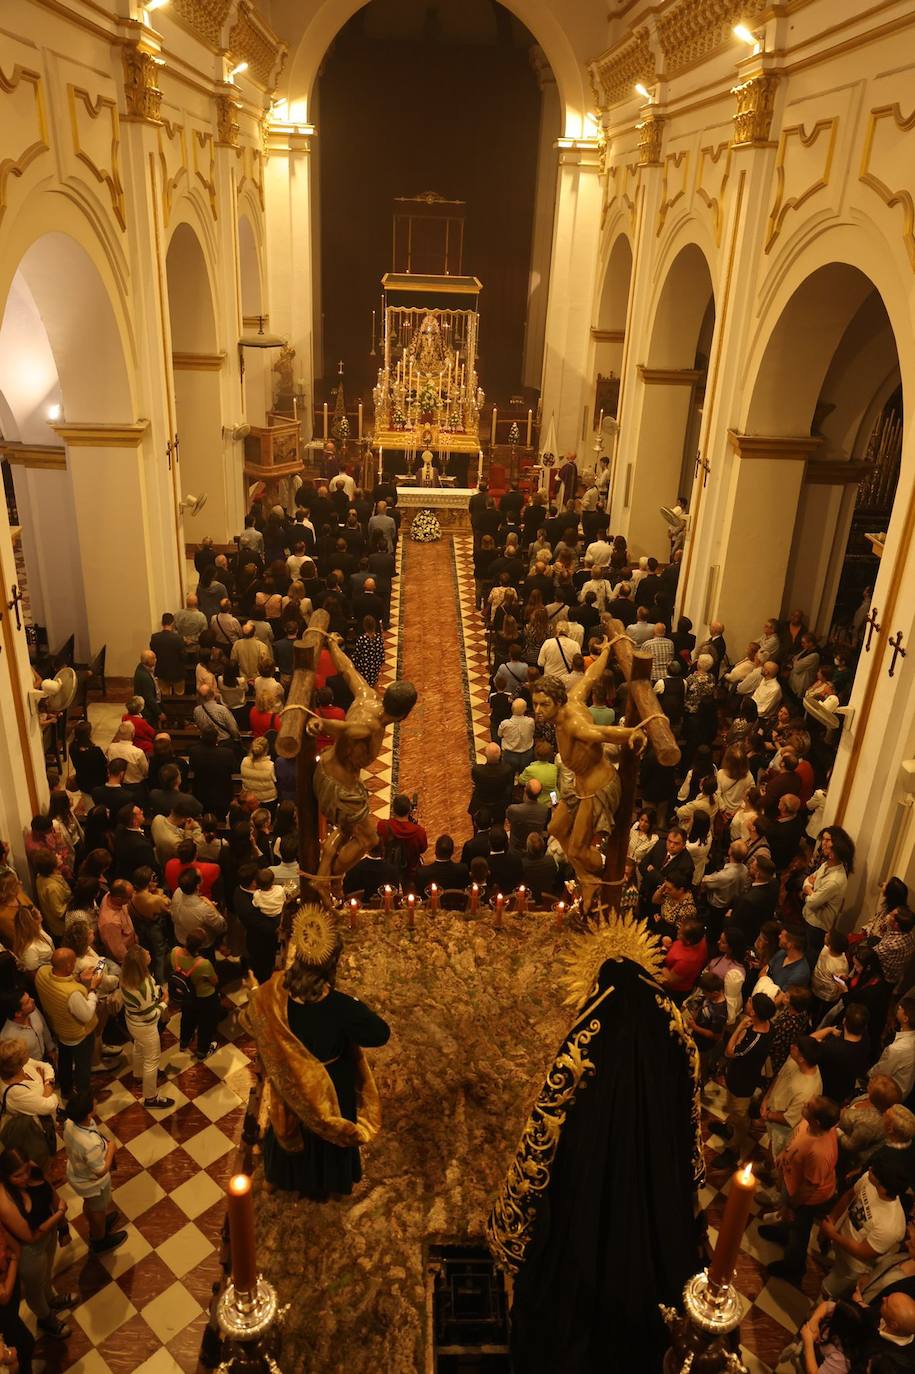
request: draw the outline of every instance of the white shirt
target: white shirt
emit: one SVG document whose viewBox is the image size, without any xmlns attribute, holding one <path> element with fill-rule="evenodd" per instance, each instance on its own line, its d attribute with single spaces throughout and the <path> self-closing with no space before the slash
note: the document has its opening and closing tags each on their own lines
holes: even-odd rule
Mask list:
<svg viewBox="0 0 915 1374">
<path fill-rule="evenodd" d="M 28 1048 L 30 1059 L 41 1060 L 53 1052 L 54 1044 L 47 1024 L 42 1014 L 35 1008 L 24 1024 L 9 1018 L 0 1029 L 0 1040 L 22 1040 Z"/>
<path fill-rule="evenodd" d="M 649 639 L 653 637 L 653 627 L 646 621 L 636 621 L 626 627 L 626 634 L 639 647 L 645 644 Z"/>
<path fill-rule="evenodd" d="M 353 499 L 356 487 L 353 477 L 347 473 L 341 472 L 336 475 L 331 481 L 330 486 L 331 491 L 342 488 L 345 492 L 349 500 Z"/>
<path fill-rule="evenodd" d="M 893 1078 L 900 1090 L 903 1100 L 907 1097 L 915 1082 L 915 1030 L 899 1030 L 894 1039 L 886 1048 L 880 1058 L 869 1071 L 868 1078 L 880 1074 Z"/>
<path fill-rule="evenodd" d="M 743 696 L 753 694 L 762 680 L 762 671 L 760 667 L 756 666 L 750 669 L 737 683 L 736 689 L 737 693 Z"/>
<path fill-rule="evenodd" d="M 567 636 L 554 637 L 546 640 L 541 648 L 538 658 L 538 664 L 543 670 L 545 676 L 564 676 L 571 671 L 572 660 L 580 651 L 580 647 L 574 640 Z"/>
<path fill-rule="evenodd" d="M 770 715 L 777 709 L 782 697 L 782 690 L 776 678 L 763 678 L 756 689 L 751 695 L 756 704 L 760 718 Z"/>
<path fill-rule="evenodd" d="M 9 1115 L 54 1115 L 59 1105 L 59 1098 L 56 1092 L 45 1096 L 44 1091 L 45 1084 L 54 1082 L 54 1072 L 50 1065 L 29 1058 L 23 1068 L 26 1082 L 9 1085 L 2 1085 L 5 1098 L 5 1112 Z"/>
<path fill-rule="evenodd" d="M 764 636 L 759 640 L 759 654 L 764 662 L 774 659 L 779 652 L 780 642 L 777 635 Z"/>
<path fill-rule="evenodd" d="M 717 799 L 720 807 L 733 813 L 742 802 L 753 785 L 753 779 L 752 774 L 748 772 L 745 777 L 734 780 L 723 769 L 719 769 L 716 774 L 718 786 Z"/>
<path fill-rule="evenodd" d="M 611 584 L 606 578 L 598 579 L 593 578 L 582 585 L 579 595 L 579 601 L 584 604 L 587 592 L 594 592 L 596 600 L 595 604 L 597 609 L 602 612 L 606 611 L 612 596 L 612 589 Z"/>
<path fill-rule="evenodd" d="M 735 684 L 742 682 L 750 673 L 754 671 L 755 666 L 754 661 L 748 658 L 744 658 L 737 663 L 730 671 L 724 674 L 724 680 L 729 683 Z"/>
<path fill-rule="evenodd" d="M 812 891 L 805 901 L 803 909 L 803 917 L 806 922 L 821 929 L 829 930 L 834 927 L 843 907 L 845 891 L 847 886 L 847 874 L 842 864 L 836 864 L 830 867 L 823 862 L 814 876 Z"/>
<path fill-rule="evenodd" d="M 864 1241 L 879 1255 L 886 1254 L 904 1238 L 906 1227 L 905 1212 L 899 1200 L 881 1199 L 866 1172 L 856 1183 L 846 1214 L 839 1220 L 838 1229 L 841 1234 L 856 1242 Z M 871 1264 L 843 1252 L 843 1265 L 854 1274 L 866 1273 Z"/>
<path fill-rule="evenodd" d="M 586 550 L 584 558 L 586 565 L 608 566 L 612 557 L 613 549 L 612 545 L 604 540 L 597 540 L 590 544 Z"/>
<path fill-rule="evenodd" d="M 532 748 L 535 722 L 532 717 L 525 715 L 516 715 L 512 714 L 500 723 L 498 733 L 503 748 L 515 753 L 524 753 Z"/>
<path fill-rule="evenodd" d="M 108 760 L 119 758 L 126 760 L 127 768 L 124 777 L 124 784 L 137 784 L 145 780 L 148 774 L 148 761 L 144 752 L 127 740 L 111 742 L 106 752 Z"/>
<path fill-rule="evenodd" d="M 95 1196 L 103 1190 L 111 1177 L 104 1167 L 108 1142 L 96 1125 L 82 1126 L 69 1120 L 65 1124 L 63 1135 L 67 1159 L 67 1181 L 74 1192 L 83 1197 Z"/>
<path fill-rule="evenodd" d="M 825 944 L 820 953 L 811 978 L 811 990 L 814 996 L 821 1001 L 829 1003 L 835 1002 L 841 994 L 840 988 L 834 981 L 835 977 L 847 978 L 849 970 L 848 960 L 844 954 L 833 954 Z"/>
</svg>

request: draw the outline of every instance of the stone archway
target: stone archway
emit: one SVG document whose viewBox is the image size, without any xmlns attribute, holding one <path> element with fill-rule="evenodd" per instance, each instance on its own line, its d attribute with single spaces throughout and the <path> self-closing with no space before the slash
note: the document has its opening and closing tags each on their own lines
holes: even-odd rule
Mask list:
<svg viewBox="0 0 915 1374">
<path fill-rule="evenodd" d="M 690 241 L 677 252 L 662 281 L 648 334 L 648 354 L 640 364 L 631 408 L 627 397 L 614 504 L 633 553 L 666 556 L 666 528 L 658 506 L 673 504 L 679 495 L 690 491 L 715 318 L 715 298 L 709 262 L 699 245 Z"/>
<path fill-rule="evenodd" d="M 224 456 L 220 382 L 219 374 L 224 360 L 219 352 L 214 295 L 204 251 L 195 229 L 187 220 L 177 224 L 165 255 L 177 433 L 179 444 L 178 484 L 180 497 L 207 495 L 207 504 L 198 515 L 184 514 L 184 533 L 187 540 L 196 544 L 207 534 L 219 543 L 225 542 L 233 532 L 229 515 L 237 507 L 238 495 L 232 489 L 234 473 Z"/>
</svg>

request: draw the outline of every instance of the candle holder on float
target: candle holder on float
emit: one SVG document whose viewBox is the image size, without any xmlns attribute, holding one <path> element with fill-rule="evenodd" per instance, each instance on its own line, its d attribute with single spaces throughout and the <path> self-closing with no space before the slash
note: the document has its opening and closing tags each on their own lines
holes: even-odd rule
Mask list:
<svg viewBox="0 0 915 1374">
<path fill-rule="evenodd" d="M 249 1175 L 237 1174 L 231 1178 L 227 1187 L 232 1273 L 216 1304 L 216 1319 L 222 1341 L 221 1361 L 216 1374 L 282 1374 L 282 1367 L 277 1361 L 281 1350 L 282 1324 L 288 1305 L 280 1309 L 274 1287 L 257 1271 L 252 1186 Z"/>
<path fill-rule="evenodd" d="M 739 1354 L 740 1299 L 732 1279 L 756 1186 L 752 1168 L 749 1164 L 734 1175 L 710 1267 L 688 1279 L 683 1292 L 683 1314 L 661 1303 L 660 1310 L 671 1334 L 671 1344 L 664 1357 L 663 1374 L 749 1374 Z"/>
</svg>

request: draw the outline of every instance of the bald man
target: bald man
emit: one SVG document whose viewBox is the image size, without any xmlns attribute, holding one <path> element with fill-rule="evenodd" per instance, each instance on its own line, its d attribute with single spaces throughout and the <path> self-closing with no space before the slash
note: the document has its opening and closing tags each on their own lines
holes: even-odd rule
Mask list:
<svg viewBox="0 0 915 1374">
<path fill-rule="evenodd" d="M 94 1034 L 98 1024 L 96 1012 L 97 1002 L 96 990 L 101 980 L 101 972 L 85 970 L 78 978 L 75 974 L 76 956 L 72 950 L 64 947 L 55 950 L 50 963 L 39 968 L 36 974 L 36 986 L 43 1013 L 59 1044 L 59 1084 L 64 1097 L 69 1097 L 75 1087 L 78 1092 L 88 1092 L 90 1088 Z"/>
<path fill-rule="evenodd" d="M 525 853 L 528 835 L 535 831 L 544 833 L 549 820 L 550 813 L 548 808 L 543 806 L 540 801 L 542 790 L 541 781 L 532 777 L 525 785 L 524 796 L 522 802 L 507 806 L 506 817 L 509 827 L 510 847 L 520 853 Z"/>
<path fill-rule="evenodd" d="M 497 743 L 489 743 L 484 750 L 484 763 L 474 763 L 471 769 L 473 789 L 468 808 L 469 813 L 474 819 L 481 809 L 487 809 L 492 824 L 503 824 L 511 797 L 514 780 L 514 769 L 502 759 L 502 751 Z"/>
<path fill-rule="evenodd" d="M 157 660 L 156 655 L 151 649 L 145 649 L 140 656 L 140 661 L 133 676 L 133 689 L 134 695 L 142 698 L 144 703 L 142 715 L 153 729 L 157 729 L 164 721 L 161 709 L 161 693 L 155 673 Z"/>
<path fill-rule="evenodd" d="M 387 619 L 385 603 L 378 594 L 376 579 L 371 576 L 364 580 L 361 592 L 354 596 L 352 603 L 352 617 L 361 633 L 362 623 L 365 615 L 373 616 L 380 629 L 385 627 Z"/>
</svg>

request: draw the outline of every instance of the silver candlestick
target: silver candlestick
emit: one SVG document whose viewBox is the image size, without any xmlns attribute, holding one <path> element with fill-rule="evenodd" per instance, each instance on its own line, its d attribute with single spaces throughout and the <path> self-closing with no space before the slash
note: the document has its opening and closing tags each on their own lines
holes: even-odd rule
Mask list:
<svg viewBox="0 0 915 1374">
<path fill-rule="evenodd" d="M 282 1374 L 281 1366 L 277 1363 L 282 1341 L 282 1321 L 289 1306 L 279 1307 L 275 1288 L 259 1274 L 254 1291 L 239 1292 L 230 1277 L 217 1303 L 216 1316 L 223 1343 L 223 1358 L 218 1368 L 218 1374 Z"/>
</svg>

